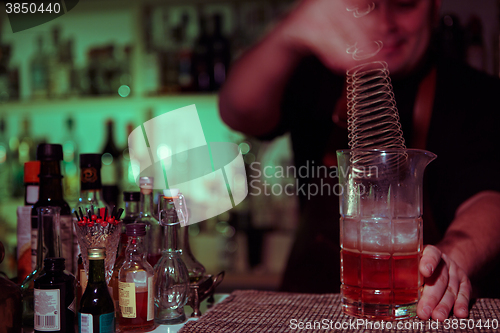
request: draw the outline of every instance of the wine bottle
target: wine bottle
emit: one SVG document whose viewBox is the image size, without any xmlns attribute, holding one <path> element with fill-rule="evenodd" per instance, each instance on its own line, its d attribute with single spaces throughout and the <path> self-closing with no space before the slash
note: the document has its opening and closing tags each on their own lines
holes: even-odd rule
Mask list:
<svg viewBox="0 0 500 333">
<path fill-rule="evenodd" d="M 88 248 L 89 269 L 89 273 L 87 286 L 81 300 L 78 312 L 78 325 L 79 333 L 86 333 L 115 332 L 115 310 L 113 300 L 108 290 L 105 277 L 105 266 L 104 261 L 106 253 L 104 248 Z"/>
<path fill-rule="evenodd" d="M 125 260 L 119 271 L 119 308 L 117 314 L 119 329 L 123 331 L 138 330 L 150 330 L 154 328 L 154 316 L 153 269 L 146 259 L 146 248 L 144 242 L 146 234 L 146 225 L 143 223 L 126 224 L 126 231 L 128 238 L 128 245 L 126 249 Z"/>
<path fill-rule="evenodd" d="M 74 331 L 75 323 L 75 280 L 74 276 L 64 271 L 65 267 L 65 258 L 46 258 L 44 261 L 44 269 L 45 273 L 37 278 L 34 282 L 35 287 L 34 292 L 34 307 L 35 311 L 34 322 L 34 326 L 35 332 L 70 332 Z"/>
<path fill-rule="evenodd" d="M 36 266 L 31 274 L 27 276 L 21 285 L 23 296 L 23 324 L 29 327 L 33 327 L 34 323 L 33 305 L 33 282 L 40 274 L 43 270 L 43 260 L 48 256 L 61 256 L 65 258 L 68 267 L 72 267 L 73 263 L 73 243 L 72 220 L 70 207 L 63 198 L 61 169 L 60 168 L 60 162 L 63 158 L 63 153 L 62 146 L 57 144 L 42 144 L 37 147 L 37 158 L 40 162 L 40 172 L 39 179 L 40 183 L 39 192 L 39 199 L 33 206 L 31 217 L 32 228 L 37 229 L 32 232 L 32 238 L 35 234 L 37 240 L 36 259 Z M 52 221 L 39 221 L 38 210 L 44 207 L 58 207 L 60 215 L 59 221 L 61 228 L 56 231 L 60 233 L 60 243 L 55 242 L 56 237 L 53 235 L 54 227 L 51 225 Z"/>
<path fill-rule="evenodd" d="M 114 123 L 111 119 L 106 122 L 106 129 L 107 137 L 102 153 L 102 178 L 104 199 L 109 206 L 117 205 L 120 191 L 119 187 L 119 183 L 122 179 L 121 152 L 115 142 L 114 133 Z"/>
</svg>

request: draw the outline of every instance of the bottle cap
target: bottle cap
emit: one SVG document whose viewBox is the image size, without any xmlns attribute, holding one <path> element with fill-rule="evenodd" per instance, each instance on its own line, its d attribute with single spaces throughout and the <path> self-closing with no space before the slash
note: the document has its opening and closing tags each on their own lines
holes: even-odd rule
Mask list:
<svg viewBox="0 0 500 333">
<path fill-rule="evenodd" d="M 126 225 L 126 232 L 127 236 L 142 236 L 146 235 L 146 224 L 142 223 L 132 223 Z"/>
<path fill-rule="evenodd" d="M 106 253 L 105 248 L 89 248 L 88 251 L 88 256 L 89 260 L 93 260 L 104 259 L 106 255 Z"/>
<path fill-rule="evenodd" d="M 153 177 L 140 177 L 140 183 L 139 181 L 141 191 L 144 195 L 148 195 L 152 193 L 153 189 L 154 179 Z"/>
<path fill-rule="evenodd" d="M 145 186 L 151 186 L 151 188 L 153 187 L 154 183 L 154 177 L 140 177 L 140 184 L 139 182 L 140 187 Z"/>
<path fill-rule="evenodd" d="M 132 201 L 136 202 L 140 201 L 140 192 L 123 192 L 123 201 Z"/>
<path fill-rule="evenodd" d="M 24 164 L 24 183 L 39 183 L 40 163 L 40 161 L 29 161 Z"/>
<path fill-rule="evenodd" d="M 179 189 L 164 189 L 163 192 L 164 196 L 167 197 L 177 197 L 179 192 Z"/>
<path fill-rule="evenodd" d="M 80 154 L 80 168 L 88 168 L 92 167 L 101 169 L 101 154 Z"/>
<path fill-rule="evenodd" d="M 65 258 L 59 257 L 54 257 L 52 258 L 45 258 L 44 261 L 44 266 L 45 270 L 64 270 L 65 268 Z"/>
<path fill-rule="evenodd" d="M 47 161 L 54 160 L 59 161 L 63 160 L 63 152 L 62 145 L 58 144 L 39 144 L 37 147 L 36 159 L 40 161 Z"/>
</svg>

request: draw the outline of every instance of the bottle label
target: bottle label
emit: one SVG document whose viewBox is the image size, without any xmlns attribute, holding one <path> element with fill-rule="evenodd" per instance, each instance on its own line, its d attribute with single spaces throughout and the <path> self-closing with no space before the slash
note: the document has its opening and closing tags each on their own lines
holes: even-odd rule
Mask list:
<svg viewBox="0 0 500 333">
<path fill-rule="evenodd" d="M 87 275 L 85 269 L 80 269 L 79 273 L 80 275 L 81 294 L 80 296 L 82 296 L 86 288 L 87 284 Z"/>
<path fill-rule="evenodd" d="M 147 321 L 150 321 L 154 319 L 154 303 L 153 284 L 153 276 L 149 277 L 148 278 L 148 295 L 147 314 Z"/>
<path fill-rule="evenodd" d="M 109 313 L 100 315 L 99 322 L 99 333 L 114 333 L 115 331 L 115 314 L 116 313 L 113 312 Z"/>
<path fill-rule="evenodd" d="M 136 292 L 135 287 L 135 283 L 129 283 L 118 281 L 119 295 L 119 302 L 121 313 L 123 318 L 136 318 L 136 303 L 135 296 Z"/>
<path fill-rule="evenodd" d="M 36 203 L 38 201 L 39 195 L 39 186 L 32 185 L 28 185 L 26 188 L 26 201 L 27 203 L 32 205 Z"/>
<path fill-rule="evenodd" d="M 93 318 L 92 314 L 78 313 L 78 323 L 79 333 L 93 333 Z"/>
<path fill-rule="evenodd" d="M 61 329 L 60 318 L 60 289 L 34 289 L 34 329 L 40 331 L 56 331 Z"/>
<path fill-rule="evenodd" d="M 81 190 L 89 190 L 98 189 L 102 188 L 101 178 L 100 174 L 100 170 L 94 167 L 88 167 L 86 168 L 82 168 L 81 171 L 81 175 L 80 180 Z"/>
</svg>

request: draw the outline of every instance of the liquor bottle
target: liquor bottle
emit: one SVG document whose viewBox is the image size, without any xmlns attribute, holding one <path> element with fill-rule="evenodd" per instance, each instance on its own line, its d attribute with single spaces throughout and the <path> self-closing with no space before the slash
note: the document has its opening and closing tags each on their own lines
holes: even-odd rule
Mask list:
<svg viewBox="0 0 500 333">
<path fill-rule="evenodd" d="M 32 229 L 31 218 L 31 214 L 33 206 L 38 200 L 39 196 L 39 185 L 40 161 L 30 161 L 25 163 L 24 168 L 24 175 L 25 193 L 24 206 L 19 206 L 17 210 L 17 239 L 18 281 L 22 281 L 32 272 L 36 265 L 36 255 L 32 255 L 32 252 L 36 254 L 37 238 L 36 232 L 32 236 L 32 230 L 36 231 L 37 229 Z"/>
<path fill-rule="evenodd" d="M 11 179 L 11 174 L 10 169 L 11 157 L 9 149 L 9 141 L 6 134 L 6 123 L 3 117 L 0 120 L 0 182 L 2 185 L 0 188 L 0 202 L 5 202 L 10 198 L 10 194 L 11 186 L 10 187 Z"/>
<path fill-rule="evenodd" d="M 125 203 L 125 214 L 122 220 L 122 229 L 120 237 L 118 256 L 114 264 L 112 276 L 109 283 L 109 286 L 112 292 L 112 296 L 117 305 L 119 299 L 118 284 L 118 273 L 125 259 L 125 250 L 127 246 L 128 242 L 128 238 L 126 234 L 126 225 L 134 223 L 139 216 L 139 210 L 140 192 L 123 192 L 123 200 Z"/>
<path fill-rule="evenodd" d="M 130 156 L 128 143 L 128 139 L 130 135 L 134 129 L 133 123 L 128 123 L 126 127 L 127 139 L 127 143 L 122 152 L 122 171 L 123 177 L 121 181 L 121 186 L 120 186 L 123 191 L 132 191 L 137 189 L 137 185 L 136 185 L 132 168 L 132 163 L 130 159 Z"/>
<path fill-rule="evenodd" d="M 60 37 L 61 31 L 59 27 L 55 26 L 52 30 L 52 44 L 49 52 L 48 65 L 48 92 L 50 98 L 59 98 L 66 97 L 70 94 L 71 74 L 71 67 L 66 58 L 65 51 L 66 44 L 62 42 Z"/>
<path fill-rule="evenodd" d="M 37 257 L 35 269 L 25 278 L 21 285 L 21 289 L 23 297 L 23 310 L 22 319 L 24 327 L 33 327 L 34 323 L 34 280 L 44 273 L 43 266 L 43 262 L 46 257 L 60 257 L 62 252 L 61 248 L 59 223 L 61 207 L 37 207 L 38 216 L 36 220 L 38 225 L 37 238 Z"/>
<path fill-rule="evenodd" d="M 165 248 L 160 259 L 154 268 L 155 304 L 155 322 L 158 324 L 175 324 L 183 322 L 185 318 L 184 306 L 187 302 L 189 291 L 189 277 L 187 268 L 181 257 L 181 252 L 178 246 L 180 222 L 175 204 L 179 205 L 175 196 L 171 194 L 169 190 L 165 190 L 160 220 L 165 229 Z"/>
<path fill-rule="evenodd" d="M 64 176 L 63 181 L 65 195 L 71 206 L 74 206 L 78 200 L 79 196 L 79 192 L 78 185 L 79 187 L 78 158 L 78 141 L 75 136 L 74 125 L 74 120 L 72 117 L 68 117 L 65 122 L 66 127 L 64 136 L 62 141 L 63 149 L 63 172 Z"/>
<path fill-rule="evenodd" d="M 211 81 L 212 85 L 211 90 L 218 90 L 222 85 L 225 81 L 229 65 L 231 59 L 230 50 L 230 44 L 228 39 L 224 35 L 222 31 L 223 23 L 223 18 L 220 14 L 216 14 L 213 16 L 214 24 L 214 33 L 211 39 L 212 51 L 212 56 Z"/>
<path fill-rule="evenodd" d="M 105 266 L 104 261 L 106 253 L 104 248 L 88 248 L 89 269 L 89 273 L 87 286 L 81 300 L 78 312 L 78 327 L 79 333 L 86 333 L 115 332 L 115 310 L 113 301 L 109 292 L 105 277 Z"/>
<path fill-rule="evenodd" d="M 101 154 L 80 154 L 80 197 L 78 201 L 78 204 L 75 209 L 82 209 L 84 212 L 92 206 L 96 208 L 106 207 L 107 206 L 103 199 L 101 176 Z"/>
<path fill-rule="evenodd" d="M 92 207 L 96 208 L 109 207 L 103 200 L 101 177 L 101 154 L 80 154 L 79 158 L 80 162 L 80 193 L 78 203 L 73 211 L 82 211 L 84 214 Z M 73 246 L 75 250 L 75 253 L 80 253 L 80 249 L 75 236 Z M 78 270 L 79 274 L 86 274 L 84 269 L 82 272 Z M 81 277 L 84 279 L 87 277 Z"/>
<path fill-rule="evenodd" d="M 150 330 L 154 328 L 154 316 L 153 269 L 146 259 L 146 248 L 144 243 L 146 234 L 146 224 L 142 223 L 126 224 L 126 231 L 128 238 L 128 245 L 126 249 L 125 260 L 119 271 L 119 309 L 117 313 L 119 328 L 124 331 L 135 330 Z"/>
<path fill-rule="evenodd" d="M 8 279 L 0 275 L 0 312 L 2 315 L 2 319 L 1 323 L 2 327 L 2 332 L 9 333 L 22 333 L 22 295 L 19 286 Z M 5 256 L 5 250 L 2 242 L 0 242 L 0 263 L 2 262 Z"/>
<path fill-rule="evenodd" d="M 105 144 L 102 150 L 102 175 L 104 199 L 109 206 L 117 205 L 118 201 L 119 189 L 118 185 L 122 178 L 121 161 L 121 152 L 116 145 L 114 137 L 114 123 L 111 119 L 106 122 L 106 130 L 107 136 Z"/>
<path fill-rule="evenodd" d="M 49 77 L 47 62 L 48 64 L 48 58 L 44 48 L 44 43 L 42 34 L 37 39 L 37 49 L 31 61 L 30 65 L 31 87 L 31 92 L 32 98 L 37 99 L 43 99 L 47 98 L 48 94 L 48 85 Z"/>
<path fill-rule="evenodd" d="M 35 332 L 70 332 L 74 331 L 75 323 L 75 280 L 74 276 L 64 271 L 65 267 L 65 258 L 46 258 L 44 261 L 44 274 L 40 275 L 34 282 L 34 308 L 35 314 L 34 319 L 34 328 Z"/>
<path fill-rule="evenodd" d="M 63 197 L 63 192 L 61 168 L 61 162 L 63 159 L 63 152 L 62 145 L 58 144 L 40 144 L 37 148 L 37 160 L 41 161 L 40 168 L 40 179 L 39 200 L 33 207 L 32 214 L 32 218 L 38 216 L 35 211 L 40 207 L 47 207 L 49 206 L 60 207 L 60 230 L 62 246 L 62 251 L 61 256 L 65 258 L 66 266 L 71 273 L 75 272 L 73 268 L 76 256 L 73 246 L 73 230 L 71 210 L 70 207 Z M 32 220 L 32 228 L 35 225 Z"/>
<path fill-rule="evenodd" d="M 147 230 L 146 240 L 147 258 L 148 261 L 153 267 L 161 257 L 162 247 L 162 228 L 154 215 L 154 205 L 153 198 L 154 178 L 152 177 L 140 177 L 139 184 L 140 182 L 140 213 L 135 222 L 138 223 L 145 223 Z"/>
<path fill-rule="evenodd" d="M 37 158 L 40 162 L 40 176 L 39 199 L 33 206 L 31 216 L 32 238 L 36 235 L 37 243 L 37 247 L 35 252 L 36 258 L 36 264 L 31 274 L 27 276 L 22 283 L 21 287 L 23 294 L 23 325 L 30 327 L 34 326 L 33 307 L 33 282 L 40 274 L 43 269 L 43 261 L 46 256 L 52 256 L 63 257 L 72 264 L 73 260 L 72 246 L 73 242 L 72 237 L 72 224 L 71 211 L 68 204 L 63 199 L 60 162 L 63 158 L 62 146 L 54 144 L 40 144 L 37 149 Z M 39 209 L 46 207 L 54 207 L 59 208 L 59 223 L 60 242 L 54 242 L 58 238 L 53 234 L 56 232 L 50 220 L 45 221 L 39 219 Z"/>
<path fill-rule="evenodd" d="M 211 86 L 210 79 L 211 81 L 210 74 L 211 61 L 210 56 L 211 44 L 210 37 L 207 32 L 207 25 L 206 18 L 200 14 L 199 19 L 199 28 L 200 34 L 195 42 L 193 54 L 193 61 L 192 68 L 194 72 L 194 81 L 196 91 L 209 91 Z"/>
</svg>

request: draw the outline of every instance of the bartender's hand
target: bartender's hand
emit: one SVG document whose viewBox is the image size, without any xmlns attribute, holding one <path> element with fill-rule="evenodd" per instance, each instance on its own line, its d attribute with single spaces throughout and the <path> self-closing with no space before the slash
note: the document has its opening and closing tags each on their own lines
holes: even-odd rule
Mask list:
<svg viewBox="0 0 500 333">
<path fill-rule="evenodd" d="M 469 301 L 471 293 L 471 284 L 469 279 L 464 270 L 460 268 L 458 264 L 435 246 L 427 245 L 424 249 L 419 268 L 420 271 L 425 278 L 425 283 L 422 295 L 417 307 L 417 314 L 420 319 L 426 320 L 432 317 L 435 320 L 444 321 L 449 315 L 452 309 L 455 316 L 459 318 L 466 318 L 468 314 Z"/>
<path fill-rule="evenodd" d="M 356 44 L 359 54 L 370 54 L 377 49 L 375 41 L 369 36 L 374 27 L 370 27 L 371 17 L 362 16 L 358 18 L 354 17 L 354 9 L 358 8 L 359 12 L 370 11 L 370 1 L 364 0 L 302 0 L 296 9 L 291 12 L 281 23 L 277 29 L 277 33 L 285 43 L 287 49 L 292 51 L 291 54 L 314 54 L 329 68 L 343 73 L 350 68 L 360 63 L 353 59 L 353 55 L 346 52 L 348 48 Z M 351 52 L 356 48 L 351 48 Z"/>
</svg>

